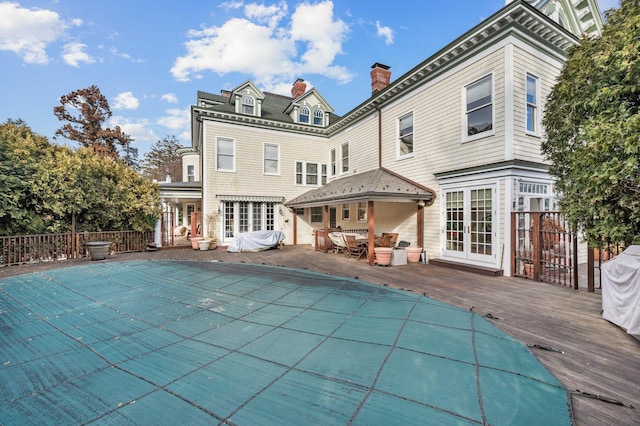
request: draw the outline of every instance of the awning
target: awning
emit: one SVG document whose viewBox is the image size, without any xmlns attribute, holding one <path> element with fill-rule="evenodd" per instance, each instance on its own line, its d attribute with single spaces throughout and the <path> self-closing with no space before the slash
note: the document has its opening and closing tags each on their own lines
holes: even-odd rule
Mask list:
<svg viewBox="0 0 640 426">
<path fill-rule="evenodd" d="M 276 203 L 284 203 L 284 197 L 280 196 L 271 196 L 249 195 L 216 195 L 216 198 L 221 201 L 232 202 L 254 202 L 269 203 L 267 202 Z"/>
<path fill-rule="evenodd" d="M 426 206 L 431 204 L 435 198 L 435 192 L 429 188 L 404 177 L 384 168 L 373 170 L 337 179 L 319 188 L 311 190 L 285 203 L 286 207 L 295 208 L 312 207 L 335 204 L 351 203 L 362 201 L 411 202 L 424 202 Z"/>
</svg>

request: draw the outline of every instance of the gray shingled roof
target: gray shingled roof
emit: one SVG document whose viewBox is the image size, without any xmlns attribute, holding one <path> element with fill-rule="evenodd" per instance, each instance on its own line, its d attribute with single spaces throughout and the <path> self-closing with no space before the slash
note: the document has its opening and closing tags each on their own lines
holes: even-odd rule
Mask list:
<svg viewBox="0 0 640 426">
<path fill-rule="evenodd" d="M 261 118 L 268 120 L 290 123 L 294 122 L 290 116 L 285 112 L 294 100 L 292 97 L 285 96 L 267 92 L 264 92 L 265 97 L 262 103 L 262 113 Z M 209 93 L 208 92 L 198 91 L 198 98 L 222 103 L 221 104 L 208 107 L 205 109 L 230 113 L 235 114 L 235 106 L 230 103 L 230 98 Z M 337 122 L 341 117 L 330 112 L 329 117 L 330 124 Z"/>
<path fill-rule="evenodd" d="M 287 207 L 297 208 L 347 203 L 369 200 L 396 202 L 402 202 L 424 200 L 428 205 L 435 197 L 435 191 L 383 168 L 369 171 L 334 180 L 319 188 L 311 190 L 285 203 Z"/>
</svg>

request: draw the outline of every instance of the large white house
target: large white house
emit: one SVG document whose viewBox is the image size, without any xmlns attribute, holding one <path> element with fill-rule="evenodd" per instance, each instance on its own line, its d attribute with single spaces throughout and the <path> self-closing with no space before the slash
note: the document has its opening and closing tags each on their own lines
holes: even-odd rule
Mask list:
<svg viewBox="0 0 640 426">
<path fill-rule="evenodd" d="M 337 227 L 399 233 L 399 239 L 422 246 L 430 257 L 499 269 L 510 275 L 510 212 L 521 210 L 549 210 L 554 208 L 553 181 L 539 149 L 543 135 L 541 120 L 546 98 L 567 57 L 568 49 L 578 44 L 582 35 L 599 35 L 603 24 L 596 0 L 508 0 L 504 7 L 398 78 L 391 80 L 391 67 L 376 62 L 371 69 L 372 95 L 366 99 L 354 99 L 355 108 L 339 117 L 317 88 L 307 90 L 303 79 L 295 81 L 290 97 L 263 92 L 250 80 L 219 94 L 198 92 L 196 105 L 192 106 L 192 147 L 183 151 L 185 182 L 162 187 L 166 202 L 177 209 L 220 215 L 213 231 L 222 246 L 239 232 L 268 229 L 284 231 L 287 244 L 314 244 L 314 230 Z"/>
</svg>

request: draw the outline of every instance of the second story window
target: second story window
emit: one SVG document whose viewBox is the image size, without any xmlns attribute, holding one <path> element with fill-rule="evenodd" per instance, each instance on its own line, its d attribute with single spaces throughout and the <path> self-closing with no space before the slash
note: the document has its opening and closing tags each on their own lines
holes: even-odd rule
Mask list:
<svg viewBox="0 0 640 426">
<path fill-rule="evenodd" d="M 299 112 L 299 122 L 302 123 L 309 123 L 310 119 L 310 111 L 308 107 L 304 106 L 301 106 Z"/>
<path fill-rule="evenodd" d="M 333 148 L 330 152 L 330 170 L 331 176 L 336 176 L 337 172 L 336 165 L 336 150 L 334 149 Z"/>
<path fill-rule="evenodd" d="M 349 143 L 345 143 L 341 145 L 341 173 L 345 173 L 349 171 Z"/>
<path fill-rule="evenodd" d="M 295 166 L 295 184 L 300 185 L 319 186 L 326 183 L 326 164 L 300 161 L 296 161 Z"/>
<path fill-rule="evenodd" d="M 280 171 L 279 168 L 279 145 L 266 143 L 264 145 L 264 175 L 278 175 Z"/>
<path fill-rule="evenodd" d="M 413 132 L 413 113 L 409 113 L 399 118 L 398 123 L 398 149 L 397 153 L 399 158 L 411 155 L 414 151 Z"/>
<path fill-rule="evenodd" d="M 227 138 L 218 138 L 217 141 L 216 158 L 217 162 L 216 165 L 216 169 L 220 171 L 235 171 L 235 140 Z"/>
<path fill-rule="evenodd" d="M 538 127 L 537 123 L 538 119 L 538 97 L 537 93 L 538 89 L 538 79 L 530 74 L 527 74 L 526 79 L 526 128 L 527 132 L 534 133 L 538 133 Z"/>
<path fill-rule="evenodd" d="M 187 165 L 187 181 L 190 182 L 194 182 L 195 180 L 195 166 L 193 165 Z"/>
<path fill-rule="evenodd" d="M 492 87 L 492 76 L 489 75 L 473 83 L 466 87 L 466 137 L 470 137 L 491 131 L 493 127 Z"/>
<path fill-rule="evenodd" d="M 245 114 L 255 115 L 255 101 L 253 97 L 249 95 L 244 95 L 242 98 L 242 112 Z"/>
<path fill-rule="evenodd" d="M 324 114 L 322 110 L 316 109 L 313 113 L 313 124 L 319 126 L 323 125 L 324 123 Z"/>
</svg>

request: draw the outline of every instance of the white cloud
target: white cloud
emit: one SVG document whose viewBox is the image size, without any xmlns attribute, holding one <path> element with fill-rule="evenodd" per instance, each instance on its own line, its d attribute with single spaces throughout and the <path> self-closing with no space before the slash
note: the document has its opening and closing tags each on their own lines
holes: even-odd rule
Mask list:
<svg viewBox="0 0 640 426">
<path fill-rule="evenodd" d="M 136 59 L 134 58 L 130 55 L 126 53 L 118 51 L 116 48 L 110 48 L 109 51 L 112 55 L 129 60 L 132 62 L 137 63 L 142 63 L 145 61 L 141 59 Z"/>
<path fill-rule="evenodd" d="M 392 44 L 394 40 L 394 35 L 393 31 L 390 27 L 386 26 L 381 26 L 379 21 L 376 21 L 376 23 L 377 35 L 384 38 L 385 40 L 385 44 L 388 45 Z"/>
<path fill-rule="evenodd" d="M 244 16 L 230 19 L 220 26 L 205 27 L 199 30 L 192 30 L 189 34 L 190 39 L 185 43 L 186 53 L 175 60 L 171 73 L 178 80 L 185 81 L 201 77 L 204 72 L 212 72 L 220 75 L 235 72 L 251 75 L 252 79 L 269 91 L 286 85 L 287 90 L 279 93 L 288 94 L 291 83 L 295 78 L 308 73 L 320 74 L 345 83 L 354 77 L 346 68 L 333 64 L 337 56 L 342 53 L 342 45 L 349 30 L 347 24 L 333 16 L 333 2 L 325 1 L 313 4 L 303 3 L 298 5 L 287 22 L 288 6 L 282 1 L 276 5 L 266 7 L 255 3 L 248 4 L 242 9 Z"/>
<path fill-rule="evenodd" d="M 180 140 L 191 140 L 190 128 L 191 124 L 191 117 L 190 108 L 180 109 L 175 108 L 166 110 L 166 115 L 157 120 L 157 124 L 170 129 L 172 134 L 176 135 Z"/>
<path fill-rule="evenodd" d="M 4 2 L 0 4 L 0 50 L 13 51 L 27 63 L 45 64 L 49 61 L 46 51 L 47 46 L 63 37 L 67 25 L 56 12 L 42 9 L 29 9 L 21 7 L 18 3 Z"/>
<path fill-rule="evenodd" d="M 113 116 L 109 122 L 109 126 L 113 128 L 118 125 L 124 133 L 132 137 L 135 142 L 151 142 L 155 143 L 159 139 L 153 130 L 151 124 L 148 119 L 143 119 L 135 121 L 121 116 Z"/>
<path fill-rule="evenodd" d="M 134 97 L 132 92 L 124 92 L 117 95 L 115 99 L 115 103 L 114 104 L 113 109 L 118 110 L 126 109 L 133 110 L 137 109 L 139 106 L 139 100 L 135 97 Z"/>
<path fill-rule="evenodd" d="M 161 96 L 161 99 L 169 103 L 174 103 L 172 104 L 178 103 L 178 99 L 176 95 L 173 93 L 168 93 Z"/>
<path fill-rule="evenodd" d="M 77 42 L 65 44 L 62 56 L 65 63 L 75 67 L 79 67 L 80 63 L 93 63 L 96 61 L 88 54 L 83 50 L 88 47 L 85 44 Z"/>
</svg>

